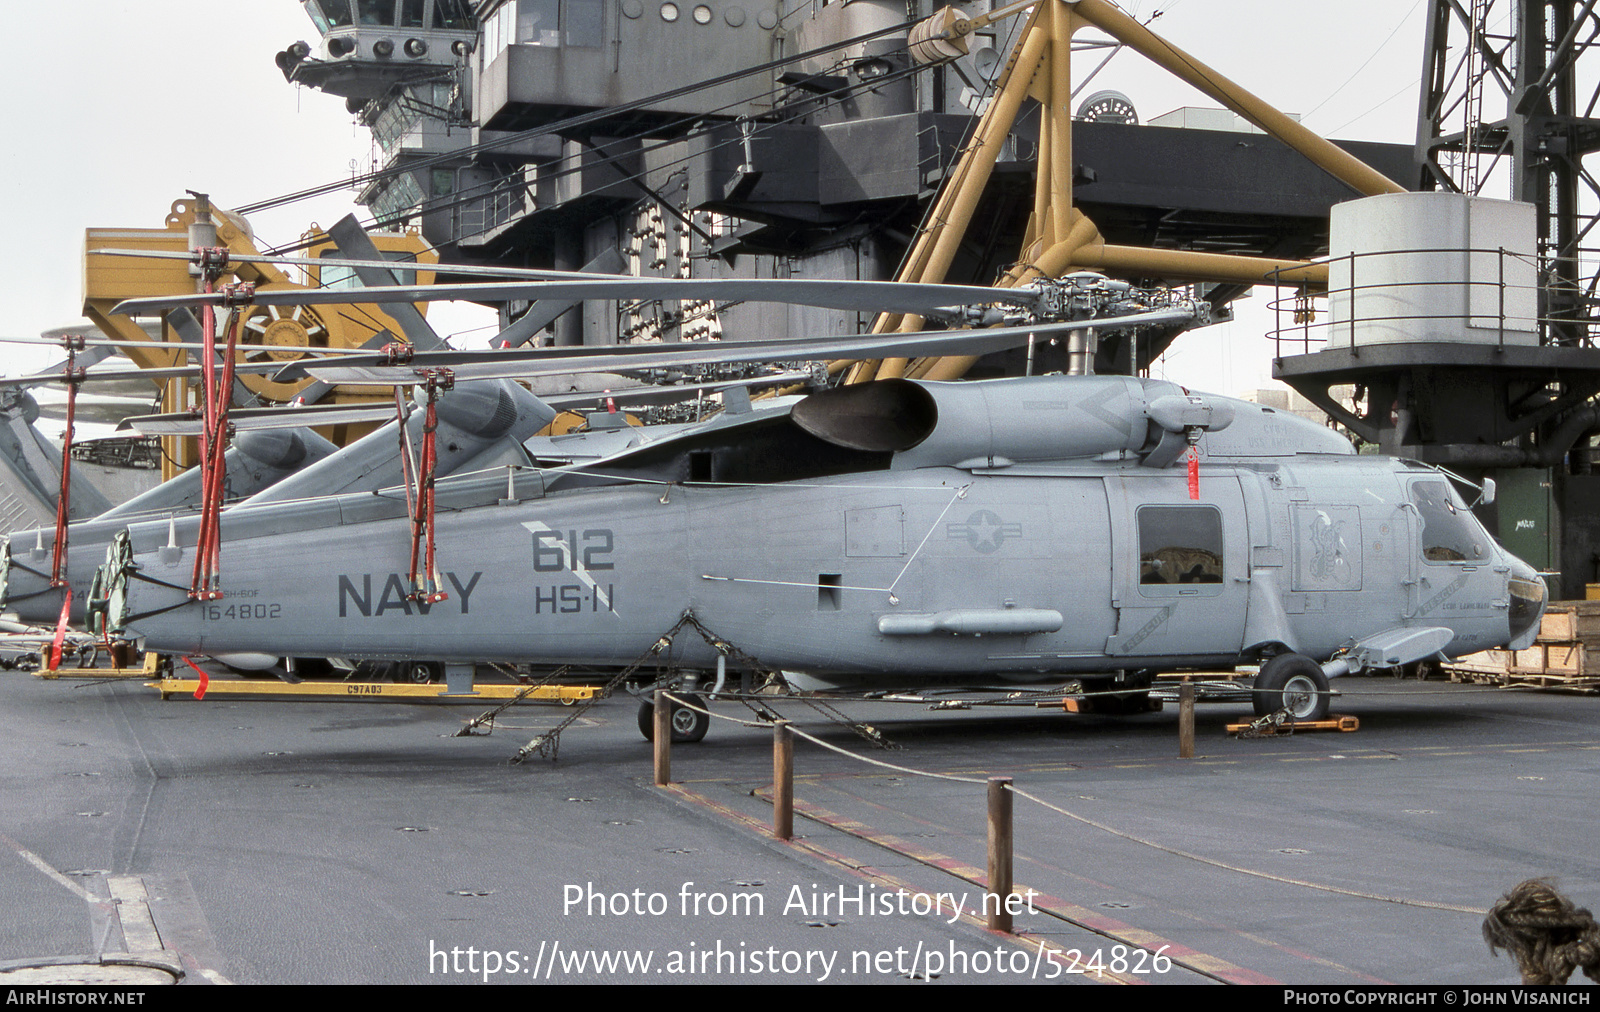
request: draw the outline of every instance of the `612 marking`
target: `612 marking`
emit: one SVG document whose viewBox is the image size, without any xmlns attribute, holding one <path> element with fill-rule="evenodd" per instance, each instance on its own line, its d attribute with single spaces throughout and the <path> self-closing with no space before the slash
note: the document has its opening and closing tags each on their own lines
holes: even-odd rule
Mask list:
<svg viewBox="0 0 1600 1012">
<path fill-rule="evenodd" d="M 569 569 L 574 572 L 613 570 L 614 563 L 600 560 L 612 552 L 614 544 L 613 530 L 609 529 L 587 529 L 580 532 L 570 529 L 564 532 L 553 530 L 533 530 L 534 568 L 536 572 L 557 572 Z M 584 545 L 580 563 L 579 548 L 580 536 Z"/>
</svg>

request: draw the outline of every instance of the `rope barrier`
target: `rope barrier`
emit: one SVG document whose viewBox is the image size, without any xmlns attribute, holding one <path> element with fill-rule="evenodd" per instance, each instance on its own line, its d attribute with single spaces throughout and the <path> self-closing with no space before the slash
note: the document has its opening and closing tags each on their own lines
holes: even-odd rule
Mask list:
<svg viewBox="0 0 1600 1012">
<path fill-rule="evenodd" d="M 1009 783 L 1004 787 L 1015 795 L 1094 829 L 1161 852 L 1234 873 L 1283 884 L 1349 897 L 1413 907 L 1482 916 L 1488 913 L 1487 909 L 1354 890 L 1256 870 L 1190 852 L 1129 833 L 1073 812 Z M 887 762 L 852 752 L 791 725 L 791 733 L 830 751 L 870 766 L 919 777 L 975 785 L 986 785 L 988 780 L 933 772 Z M 676 695 L 665 693 L 665 697 L 676 704 L 717 719 L 752 728 L 771 726 L 762 722 L 745 720 L 714 713 L 710 709 Z"/>
</svg>

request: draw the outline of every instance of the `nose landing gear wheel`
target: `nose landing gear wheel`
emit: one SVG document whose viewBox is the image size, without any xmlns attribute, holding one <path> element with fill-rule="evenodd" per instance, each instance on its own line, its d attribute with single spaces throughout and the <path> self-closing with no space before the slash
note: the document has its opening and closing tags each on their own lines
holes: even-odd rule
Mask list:
<svg viewBox="0 0 1600 1012">
<path fill-rule="evenodd" d="M 705 713 L 673 703 L 669 724 L 672 730 L 671 740 L 673 744 L 700 742 L 709 730 L 710 717 Z M 654 701 L 647 697 L 641 700 L 638 716 L 638 726 L 646 741 L 654 741 Z M 683 697 L 695 706 L 703 708 L 707 705 L 704 697 L 697 695 L 687 695 Z"/>
<path fill-rule="evenodd" d="M 1330 705 L 1329 682 L 1318 663 L 1302 655 L 1287 652 L 1269 659 L 1262 667 L 1254 683 L 1253 706 L 1257 716 L 1264 716 L 1286 708 L 1296 721 L 1326 720 Z"/>
</svg>

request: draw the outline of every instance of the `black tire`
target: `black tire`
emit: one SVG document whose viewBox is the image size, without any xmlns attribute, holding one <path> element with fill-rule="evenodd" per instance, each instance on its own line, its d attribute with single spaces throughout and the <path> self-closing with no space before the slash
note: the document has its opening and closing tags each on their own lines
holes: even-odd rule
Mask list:
<svg viewBox="0 0 1600 1012">
<path fill-rule="evenodd" d="M 672 744 L 701 742 L 709 729 L 710 719 L 708 714 L 673 703 L 671 716 L 672 734 Z M 638 714 L 638 726 L 645 740 L 654 742 L 654 705 L 651 697 L 642 698 Z M 688 695 L 684 697 L 695 706 L 703 708 L 708 704 L 703 696 Z"/>
<path fill-rule="evenodd" d="M 1253 706 L 1257 716 L 1264 716 L 1287 708 L 1296 721 L 1326 720 L 1330 705 L 1329 683 L 1319 664 L 1304 655 L 1286 653 L 1270 658 L 1262 667 L 1254 683 Z"/>
<path fill-rule="evenodd" d="M 443 665 L 438 661 L 412 660 L 396 663 L 393 670 L 393 678 L 395 682 L 403 684 L 430 684 L 441 680 L 443 676 Z"/>
</svg>

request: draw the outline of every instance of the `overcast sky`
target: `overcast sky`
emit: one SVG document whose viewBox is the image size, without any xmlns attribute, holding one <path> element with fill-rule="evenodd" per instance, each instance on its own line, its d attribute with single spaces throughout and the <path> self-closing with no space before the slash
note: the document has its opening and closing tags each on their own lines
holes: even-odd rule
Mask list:
<svg viewBox="0 0 1600 1012">
<path fill-rule="evenodd" d="M 171 203 L 190 189 L 208 192 L 220 206 L 236 206 L 349 176 L 370 158 L 369 134 L 344 111 L 342 99 L 286 84 L 272 57 L 296 39 L 315 40 L 314 29 L 295 0 L 218 3 L 213 0 L 99 0 L 67 8 L 80 17 L 45 31 L 18 25 L 7 63 L 6 145 L 0 151 L 0 191 L 4 196 L 5 242 L 0 246 L 0 334 L 25 335 L 80 321 L 82 246 L 86 227 L 160 227 Z M 1330 137 L 1411 143 L 1414 133 L 1425 7 L 1422 0 L 1347 0 L 1339 4 L 1261 0 L 1141 0 L 1125 5 L 1140 21 L 1161 10 L 1151 27 L 1240 84 Z M 1262 385 L 1271 370 L 1258 321 L 1217 327 L 1183 337 L 1161 369 L 1172 379 L 1229 394 Z M 1130 52 L 1122 52 L 1091 84 L 1128 94 L 1143 120 L 1183 105 L 1215 105 Z M 325 225 L 355 209 L 349 190 L 251 217 L 261 245 L 291 242 L 313 221 Z M 481 314 L 468 312 L 435 317 L 447 333 L 484 322 Z M 0 372 L 19 372 L 18 353 L 0 349 Z"/>
</svg>

